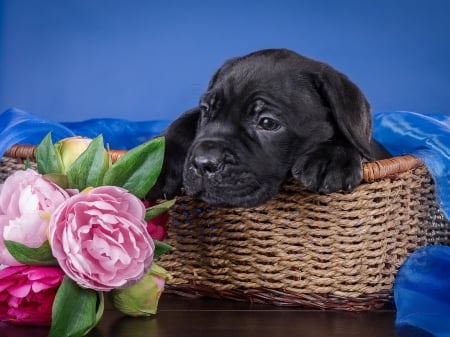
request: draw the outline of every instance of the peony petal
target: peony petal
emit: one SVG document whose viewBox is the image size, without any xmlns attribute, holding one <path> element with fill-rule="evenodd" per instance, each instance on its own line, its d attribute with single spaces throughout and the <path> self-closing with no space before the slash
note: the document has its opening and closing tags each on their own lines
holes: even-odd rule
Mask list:
<svg viewBox="0 0 450 337">
<path fill-rule="evenodd" d="M 48 266 L 33 266 L 28 272 L 28 276 L 29 280 L 33 281 L 38 280 L 61 280 L 63 276 L 63 272 L 60 268 L 56 267 Z"/>
<path fill-rule="evenodd" d="M 36 212 L 38 210 L 38 206 L 39 202 L 37 195 L 33 193 L 31 185 L 27 185 L 21 190 L 19 200 L 19 205 L 18 203 L 20 214 Z"/>
<path fill-rule="evenodd" d="M 90 192 L 94 195 L 103 200 L 108 200 L 108 202 L 117 202 L 117 200 L 121 200 L 118 204 L 117 209 L 122 212 L 126 212 L 130 214 L 134 214 L 137 218 L 145 218 L 145 207 L 142 201 L 140 201 L 137 197 L 130 193 L 125 189 L 119 187 L 111 186 L 101 186 Z"/>
<path fill-rule="evenodd" d="M 41 246 L 47 239 L 46 234 L 46 230 L 48 226 L 47 222 L 43 220 L 39 212 L 33 213 L 23 213 L 21 217 L 9 221 L 9 223 L 4 229 L 4 239 L 13 241 L 18 242 L 32 248 L 36 248 Z"/>
<path fill-rule="evenodd" d="M 0 281 L 0 293 L 1 293 L 9 288 L 15 284 L 16 284 L 16 281 L 14 280 L 3 279 L 1 280 Z"/>
<path fill-rule="evenodd" d="M 94 209 L 91 210 L 97 209 L 103 211 L 111 211 L 116 212 L 117 210 L 116 208 L 111 205 L 111 203 L 108 203 L 102 200 L 97 200 L 99 201 L 93 201 L 87 204 Z M 99 214 L 101 214 L 100 212 Z"/>
<path fill-rule="evenodd" d="M 13 296 L 17 297 L 18 298 L 24 298 L 29 295 L 29 294 L 31 290 L 31 284 L 29 283 L 25 284 L 18 284 L 12 287 L 8 288 L 8 292 Z"/>
<path fill-rule="evenodd" d="M 46 290 L 52 288 L 54 285 L 39 281 L 36 281 L 32 283 L 31 289 L 34 293 L 38 293 L 44 290 Z"/>
<path fill-rule="evenodd" d="M 89 275 L 93 274 L 92 266 L 90 262 L 85 257 L 85 256 L 80 253 L 79 253 L 68 256 L 71 258 L 67 260 L 72 266 L 73 270 L 76 271 L 75 273 L 71 270 L 65 272 L 70 274 L 75 275 L 76 273 Z"/>
<path fill-rule="evenodd" d="M 28 267 L 23 265 L 19 266 L 9 266 L 0 270 L 0 279 L 6 279 L 15 274 L 19 274 L 25 271 Z"/>
</svg>

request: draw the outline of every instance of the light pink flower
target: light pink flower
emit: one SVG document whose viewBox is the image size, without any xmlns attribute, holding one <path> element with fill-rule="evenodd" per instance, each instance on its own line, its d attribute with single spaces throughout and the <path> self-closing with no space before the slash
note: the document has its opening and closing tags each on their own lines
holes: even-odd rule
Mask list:
<svg viewBox="0 0 450 337">
<path fill-rule="evenodd" d="M 67 200 L 54 212 L 49 224 L 49 241 L 52 248 L 53 254 L 66 274 L 81 286 L 100 291 L 107 291 L 112 289 L 126 287 L 139 281 L 149 269 L 153 259 L 154 243 L 146 229 L 144 204 L 136 197 L 123 188 L 111 186 L 101 186 L 74 196 Z"/>
<path fill-rule="evenodd" d="M 4 240 L 10 240 L 18 242 L 32 248 L 36 248 L 42 245 L 46 240 L 46 230 L 48 223 L 45 219 L 44 214 L 53 212 L 63 201 L 69 198 L 69 194 L 57 185 L 46 179 L 41 175 L 31 169 L 17 171 L 8 177 L 4 183 L 0 185 L 0 264 L 11 265 L 21 265 L 10 254 L 4 244 Z"/>
<path fill-rule="evenodd" d="M 64 275 L 63 271 L 59 268 L 55 267 L 37 266 L 13 266 L 0 270 L 0 320 L 7 321 L 19 324 L 42 325 L 50 325 L 52 317 L 52 307 L 56 293 L 63 279 Z"/>
</svg>

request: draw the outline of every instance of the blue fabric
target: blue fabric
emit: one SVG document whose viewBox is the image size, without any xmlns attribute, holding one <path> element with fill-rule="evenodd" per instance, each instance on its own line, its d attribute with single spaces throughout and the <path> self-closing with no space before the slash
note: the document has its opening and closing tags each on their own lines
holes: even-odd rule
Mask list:
<svg viewBox="0 0 450 337">
<path fill-rule="evenodd" d="M 121 119 L 108 118 L 102 119 L 94 119 L 78 122 L 60 123 L 43 120 L 33 114 L 16 109 L 10 109 L 0 114 L 0 159 L 8 148 L 17 143 L 37 145 L 49 132 L 52 132 L 52 138 L 55 142 L 63 138 L 76 135 L 93 138 L 102 133 L 105 143 L 112 149 L 129 149 L 141 144 L 152 137 L 160 133 L 169 123 L 169 121 L 160 120 L 138 122 Z"/>
<path fill-rule="evenodd" d="M 76 135 L 71 130 L 60 124 L 43 120 L 32 114 L 16 109 L 9 109 L 0 115 L 0 158 L 2 157 L 4 152 L 13 145 L 18 143 L 27 144 L 37 144 L 51 131 L 54 139 L 60 139 Z"/>
<path fill-rule="evenodd" d="M 406 261 L 398 271 L 394 288 L 394 294 L 397 311 L 397 317 L 396 321 L 397 327 L 400 331 L 406 326 L 414 326 L 428 332 L 437 337 L 450 337 L 450 246 L 428 246 L 416 250 Z"/>
<path fill-rule="evenodd" d="M 411 334 L 409 328 L 413 327 L 437 337 L 450 337 L 450 246 L 429 246 L 417 250 L 407 259 L 397 273 L 394 289 L 394 294 L 397 311 L 397 317 L 396 321 L 399 337 L 406 336 L 416 336 L 420 334 Z M 435 182 L 437 200 L 446 217 L 450 219 L 450 116 L 429 114 L 425 115 L 411 112 L 381 112 L 374 114 L 374 137 L 382 143 L 393 155 L 414 154 L 422 159 L 432 175 Z"/>
<path fill-rule="evenodd" d="M 374 114 L 374 137 L 382 144 L 386 147 L 389 152 L 395 156 L 406 154 L 413 154 L 422 159 L 432 175 L 435 182 L 437 200 L 440 207 L 448 219 L 450 219 L 450 116 L 413 113 L 414 112 L 380 112 Z"/>
</svg>

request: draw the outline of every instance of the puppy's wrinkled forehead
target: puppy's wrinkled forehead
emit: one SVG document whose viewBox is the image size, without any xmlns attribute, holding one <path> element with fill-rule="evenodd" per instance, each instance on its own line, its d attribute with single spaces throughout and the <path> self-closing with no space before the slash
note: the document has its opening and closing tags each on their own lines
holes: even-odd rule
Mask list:
<svg viewBox="0 0 450 337">
<path fill-rule="evenodd" d="M 322 64 L 316 61 L 307 58 L 288 50 L 283 49 L 279 50 L 268 49 L 250 54 L 245 56 L 229 60 L 218 70 L 209 83 L 209 89 L 220 87 L 226 89 L 233 90 L 237 93 L 244 91 L 249 87 L 270 87 L 274 86 L 278 87 L 284 84 L 288 85 L 291 80 L 297 80 L 302 81 L 302 77 L 306 77 L 311 73 L 317 73 L 320 71 Z"/>
<path fill-rule="evenodd" d="M 229 97 L 243 100 L 247 99 L 253 95 L 276 93 L 276 99 L 288 102 L 293 99 L 292 95 L 297 96 L 300 90 L 308 94 L 303 96 L 305 100 L 314 90 L 313 76 L 321 71 L 323 64 L 285 49 L 269 49 L 260 51 L 241 57 L 232 59 L 226 62 L 214 75 L 209 84 L 208 90 L 203 98 L 208 101 L 213 95 L 217 99 L 225 99 Z"/>
</svg>

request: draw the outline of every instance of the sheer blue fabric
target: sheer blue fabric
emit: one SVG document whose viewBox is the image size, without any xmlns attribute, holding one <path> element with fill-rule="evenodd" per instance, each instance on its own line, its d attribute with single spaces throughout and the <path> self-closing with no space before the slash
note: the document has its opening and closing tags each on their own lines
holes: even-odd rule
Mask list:
<svg viewBox="0 0 450 337">
<path fill-rule="evenodd" d="M 5 151 L 13 145 L 18 143 L 25 144 L 37 144 L 51 131 L 54 139 L 60 139 L 76 135 L 70 129 L 58 123 L 43 120 L 30 113 L 16 109 L 10 109 L 0 114 L 0 158 L 2 157 Z"/>
<path fill-rule="evenodd" d="M 402 332 L 409 331 L 406 327 L 416 327 L 436 337 L 450 337 L 450 246 L 429 246 L 417 250 L 408 258 L 397 273 L 394 289 L 394 294 L 397 311 L 397 317 L 396 321 L 399 337 L 403 336 Z M 381 112 L 374 114 L 374 135 L 393 155 L 414 154 L 423 160 L 433 177 L 435 182 L 437 199 L 442 210 L 449 220 L 450 212 L 450 116 L 440 115 L 426 115 L 410 112 Z M 414 336 L 405 333 L 404 336 Z"/>
<path fill-rule="evenodd" d="M 374 136 L 379 142 L 385 146 L 390 153 L 394 155 L 413 154 L 422 159 L 426 165 L 435 180 L 437 201 L 447 218 L 450 218 L 450 116 L 442 115 L 428 115 L 410 112 L 380 112 L 374 114 Z"/>
<path fill-rule="evenodd" d="M 63 138 L 77 135 L 92 138 L 102 134 L 105 142 L 112 149 L 129 149 L 141 144 L 162 131 L 169 123 L 169 121 L 160 120 L 146 121 L 139 122 L 113 118 L 95 119 L 77 122 L 60 123 L 43 120 L 35 115 L 27 112 L 16 109 L 10 109 L 0 114 L 0 157 L 3 156 L 4 152 L 13 145 L 18 143 L 36 145 L 50 132 L 52 132 L 52 138 L 55 142 Z"/>
<path fill-rule="evenodd" d="M 397 311 L 396 325 L 400 332 L 404 326 L 414 326 L 428 332 L 437 337 L 450 337 L 450 246 L 428 246 L 416 250 L 406 261 L 398 271 L 394 288 L 394 294 Z"/>
</svg>

